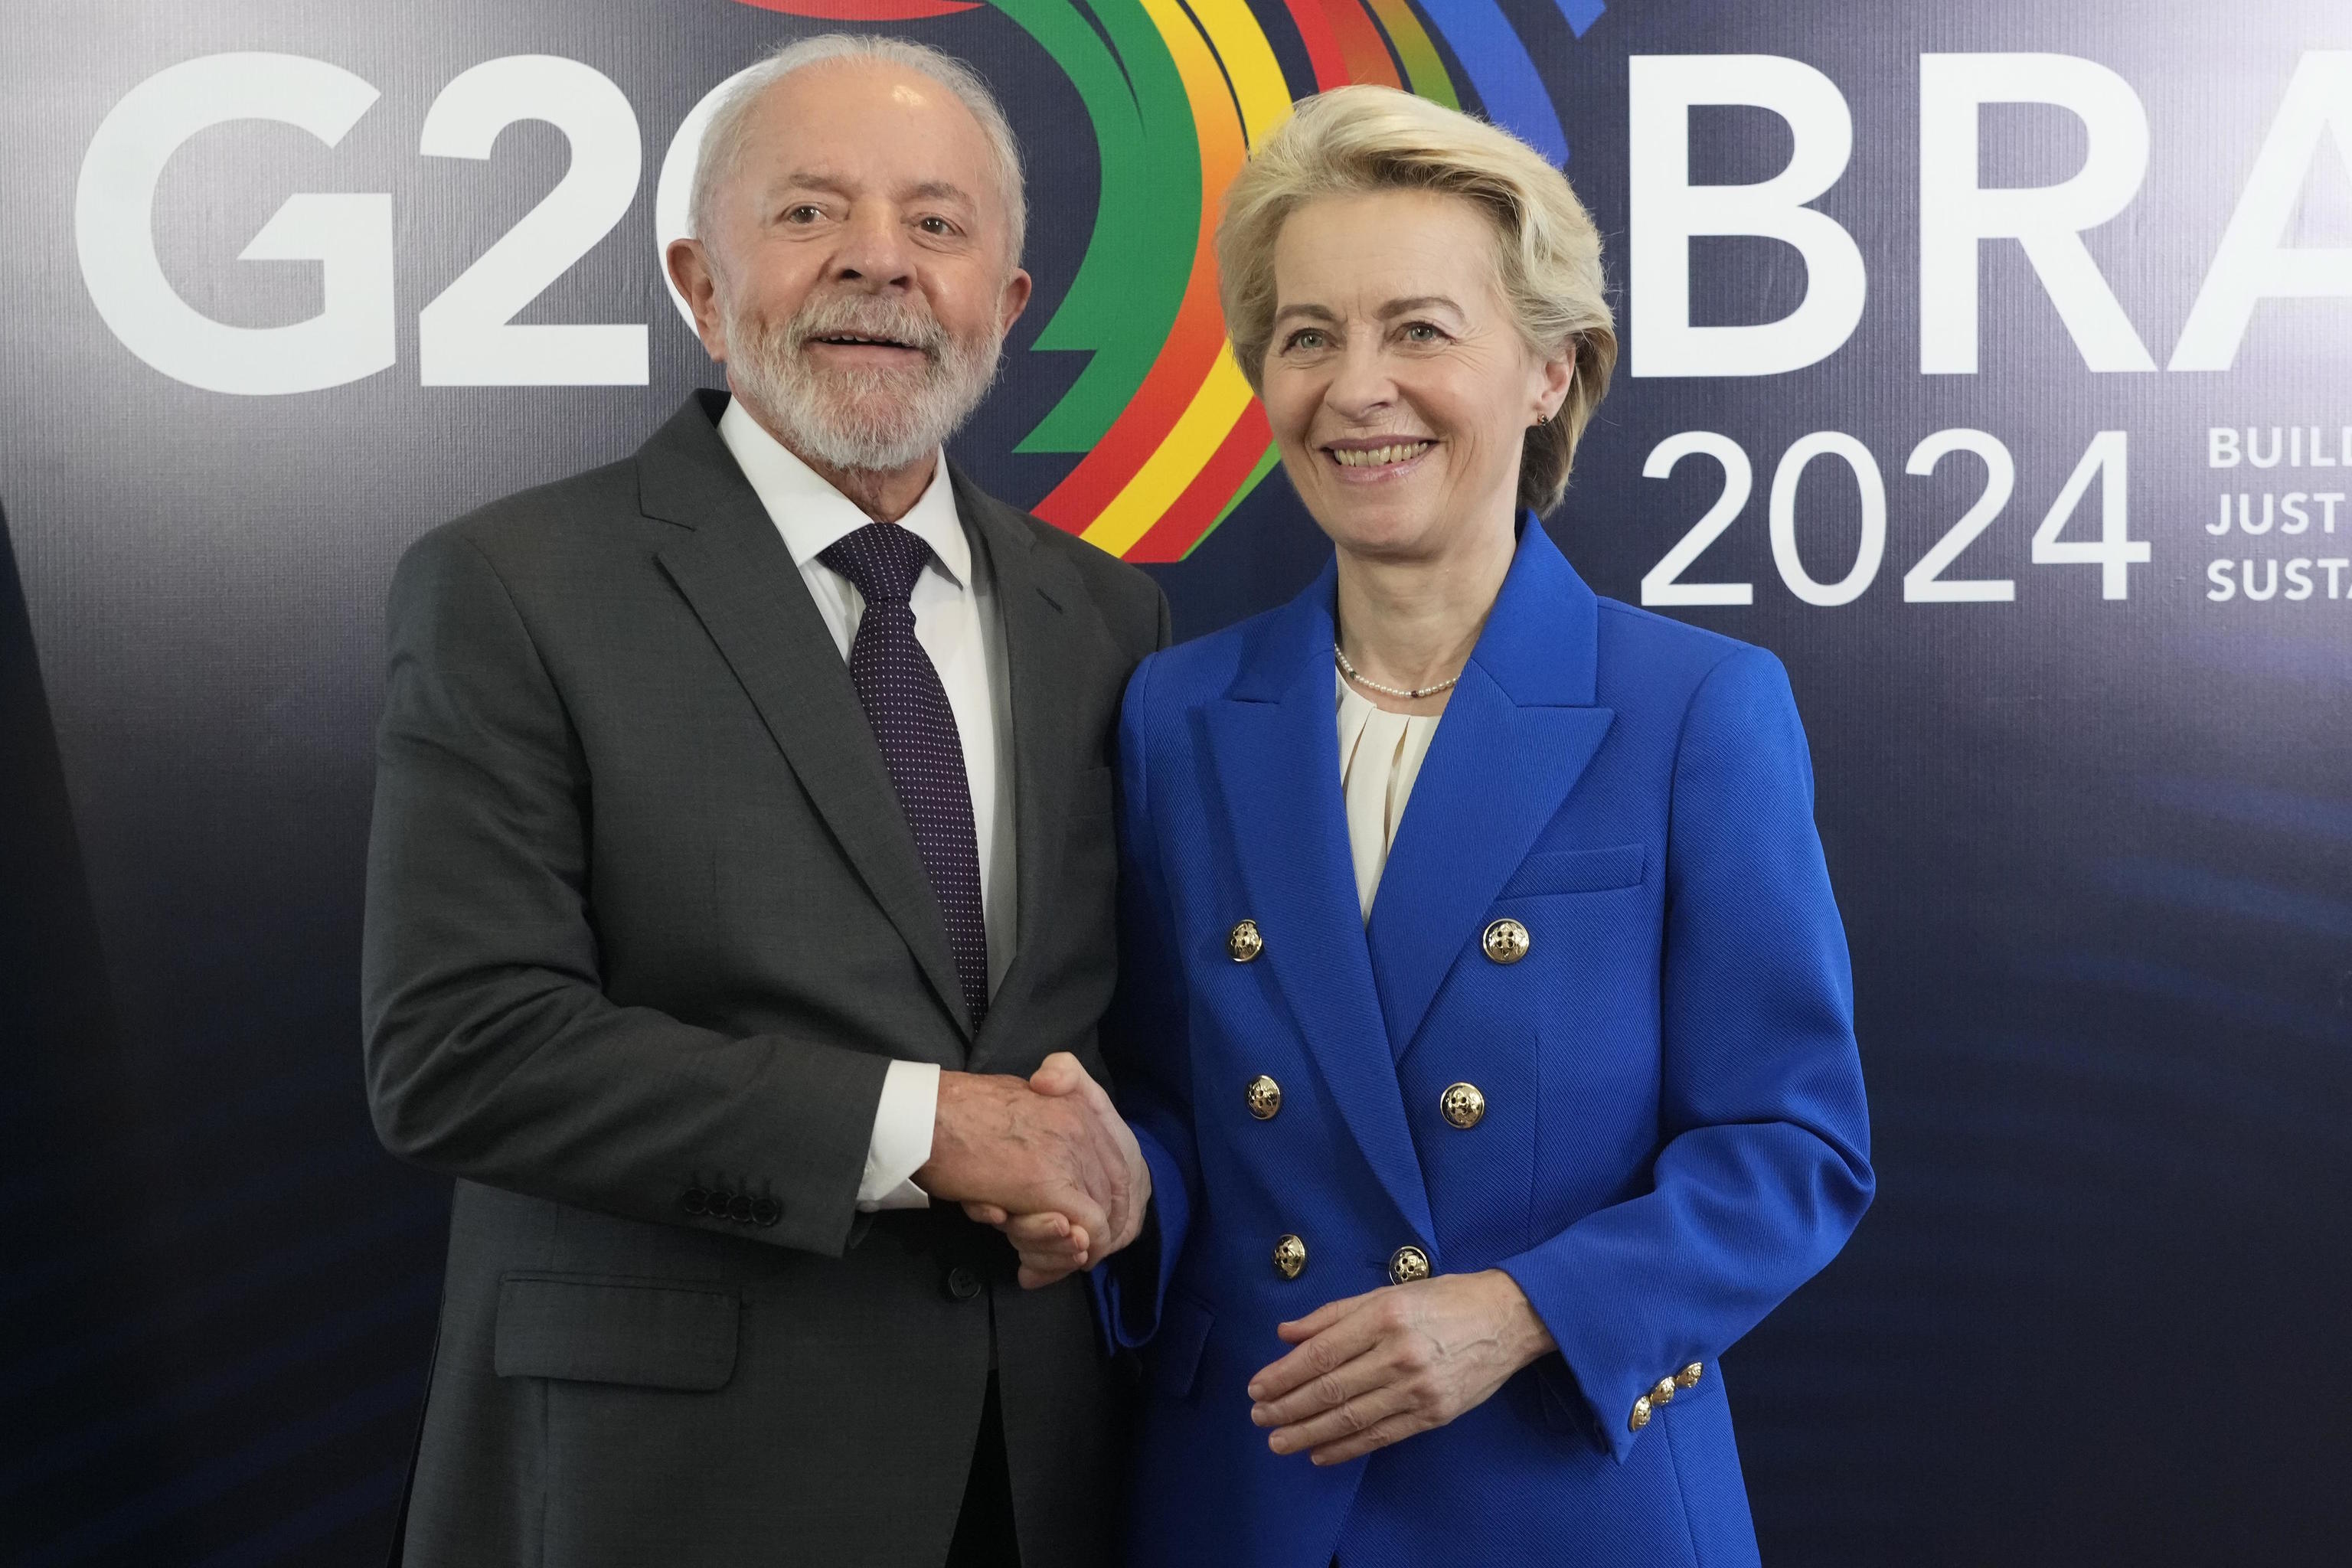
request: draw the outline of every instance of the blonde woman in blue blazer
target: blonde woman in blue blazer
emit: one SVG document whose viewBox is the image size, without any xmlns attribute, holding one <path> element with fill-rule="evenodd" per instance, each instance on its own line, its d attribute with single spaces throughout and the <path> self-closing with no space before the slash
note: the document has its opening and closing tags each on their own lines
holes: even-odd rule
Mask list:
<svg viewBox="0 0 2352 1568">
<path fill-rule="evenodd" d="M 1150 1181 L 1150 1219 L 1134 1247 L 1095 1274 L 1108 1336 L 1142 1355 L 1146 1387 L 1130 1495 L 1129 1562 L 1140 1568 L 1755 1563 L 1757 1555 L 1718 1356 L 1839 1250 L 1874 1191 L 1845 943 L 1813 824 L 1809 755 L 1783 669 L 1767 652 L 1594 596 L 1530 514 L 1552 509 L 1615 356 L 1593 227 L 1560 174 L 1505 132 L 1394 90 L 1351 87 L 1307 100 L 1234 183 L 1218 238 L 1227 324 L 1237 361 L 1262 394 L 1290 481 L 1335 546 L 1335 563 L 1287 606 L 1146 660 L 1129 689 L 1120 739 L 1124 996 L 1105 1051 Z M 1035 1279 L 1083 1257 L 1066 1223 L 1028 1215 L 1005 1221 Z"/>
</svg>

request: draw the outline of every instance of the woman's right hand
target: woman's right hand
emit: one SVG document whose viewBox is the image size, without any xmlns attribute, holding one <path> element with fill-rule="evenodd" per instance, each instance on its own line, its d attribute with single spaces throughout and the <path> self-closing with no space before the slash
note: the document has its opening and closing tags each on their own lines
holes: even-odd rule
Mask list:
<svg viewBox="0 0 2352 1568">
<path fill-rule="evenodd" d="M 1020 1260 L 1018 1280 L 1024 1289 L 1036 1289 L 1054 1283 L 1087 1266 L 1091 1238 L 1085 1227 L 1056 1212 L 1013 1215 L 996 1205 L 969 1202 L 962 1206 L 970 1217 L 1001 1230 L 1013 1244 Z"/>
</svg>

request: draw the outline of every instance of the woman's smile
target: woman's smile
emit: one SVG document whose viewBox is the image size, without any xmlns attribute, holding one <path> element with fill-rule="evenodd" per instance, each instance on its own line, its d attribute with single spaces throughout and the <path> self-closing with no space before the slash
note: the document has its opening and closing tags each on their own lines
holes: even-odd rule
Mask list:
<svg viewBox="0 0 2352 1568">
<path fill-rule="evenodd" d="M 1429 437 L 1387 436 L 1326 442 L 1321 450 L 1341 482 L 1353 485 L 1392 483 L 1416 471 L 1439 443 Z"/>
</svg>

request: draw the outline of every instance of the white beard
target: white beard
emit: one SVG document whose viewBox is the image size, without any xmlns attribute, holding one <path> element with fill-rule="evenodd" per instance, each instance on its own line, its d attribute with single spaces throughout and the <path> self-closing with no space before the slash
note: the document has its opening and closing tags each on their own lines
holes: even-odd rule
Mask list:
<svg viewBox="0 0 2352 1568">
<path fill-rule="evenodd" d="M 726 320 L 730 377 L 789 447 L 819 463 L 840 469 L 892 470 L 913 465 L 942 446 L 971 415 L 992 385 L 1001 360 L 1003 334 L 997 331 L 980 341 L 957 341 L 925 309 L 866 294 L 812 299 L 788 321 L 762 330 L 730 309 Z M 844 369 L 819 365 L 803 353 L 811 339 L 844 333 L 882 338 L 922 349 L 926 363 L 905 369 Z"/>
</svg>

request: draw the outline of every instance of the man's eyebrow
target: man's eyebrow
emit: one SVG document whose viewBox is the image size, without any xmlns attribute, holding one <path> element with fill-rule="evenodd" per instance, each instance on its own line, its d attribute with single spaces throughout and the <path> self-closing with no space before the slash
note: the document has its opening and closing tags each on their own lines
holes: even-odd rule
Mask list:
<svg viewBox="0 0 2352 1568">
<path fill-rule="evenodd" d="M 974 205 L 972 197 L 962 188 L 951 182 L 941 180 L 930 180 L 919 183 L 909 188 L 907 195 L 913 197 L 958 202 L 968 206 Z"/>
<path fill-rule="evenodd" d="M 837 195 L 849 195 L 848 186 L 838 177 L 821 169 L 794 169 L 775 176 L 765 187 L 765 199 L 773 200 L 789 192 L 817 191 Z"/>
<path fill-rule="evenodd" d="M 795 169 L 782 174 L 770 187 L 772 195 L 793 190 L 820 191 L 839 195 L 854 195 L 849 184 L 840 176 L 820 169 Z M 949 201 L 971 208 L 977 205 L 962 187 L 947 180 L 926 180 L 905 188 L 901 199 Z"/>
</svg>

